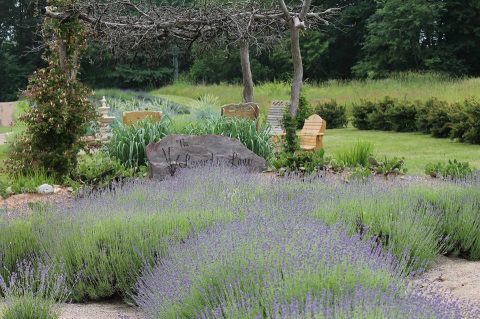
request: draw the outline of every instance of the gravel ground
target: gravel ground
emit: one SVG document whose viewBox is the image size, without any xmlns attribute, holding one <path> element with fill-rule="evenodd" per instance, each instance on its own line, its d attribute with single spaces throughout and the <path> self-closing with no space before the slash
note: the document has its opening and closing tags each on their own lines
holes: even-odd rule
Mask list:
<svg viewBox="0 0 480 319">
<path fill-rule="evenodd" d="M 122 303 L 100 303 L 78 304 L 67 304 L 62 307 L 60 319 L 142 319 L 144 318 L 139 311 Z"/>
</svg>

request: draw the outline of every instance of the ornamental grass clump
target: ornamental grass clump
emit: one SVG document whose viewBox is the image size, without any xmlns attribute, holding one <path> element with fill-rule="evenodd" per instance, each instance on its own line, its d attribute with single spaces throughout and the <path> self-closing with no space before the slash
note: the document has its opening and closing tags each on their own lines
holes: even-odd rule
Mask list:
<svg viewBox="0 0 480 319">
<path fill-rule="evenodd" d="M 170 120 L 164 116 L 160 122 L 155 122 L 149 119 L 138 122 L 131 126 L 120 124 L 113 128 L 112 136 L 107 145 L 107 149 L 110 156 L 118 160 L 126 167 L 138 170 L 143 166 L 147 166 L 147 159 L 145 149 L 148 144 L 158 142 L 165 136 L 169 134 L 170 130 Z"/>
<path fill-rule="evenodd" d="M 221 135 L 232 138 L 236 138 L 250 150 L 256 154 L 268 160 L 273 156 L 273 151 L 274 147 L 271 140 L 270 127 L 264 123 L 257 129 L 257 122 L 249 119 L 220 117 L 215 118 L 210 118 L 195 122 L 186 127 L 184 131 L 185 134 L 194 135 L 207 135 L 212 134 L 217 135 Z"/>
</svg>

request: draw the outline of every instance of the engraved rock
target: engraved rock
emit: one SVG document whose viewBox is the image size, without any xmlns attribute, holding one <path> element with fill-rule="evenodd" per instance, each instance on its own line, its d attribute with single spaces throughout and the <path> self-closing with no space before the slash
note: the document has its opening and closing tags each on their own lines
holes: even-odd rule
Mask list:
<svg viewBox="0 0 480 319">
<path fill-rule="evenodd" d="M 168 135 L 159 142 L 149 144 L 146 149 L 146 154 L 149 162 L 150 170 L 150 177 L 156 179 L 163 179 L 168 176 L 172 176 L 180 169 L 208 166 L 215 165 L 224 165 L 232 167 L 243 167 L 253 172 L 261 172 L 266 169 L 266 160 L 252 152 L 237 139 L 216 135 L 195 136 L 187 135 Z"/>
</svg>

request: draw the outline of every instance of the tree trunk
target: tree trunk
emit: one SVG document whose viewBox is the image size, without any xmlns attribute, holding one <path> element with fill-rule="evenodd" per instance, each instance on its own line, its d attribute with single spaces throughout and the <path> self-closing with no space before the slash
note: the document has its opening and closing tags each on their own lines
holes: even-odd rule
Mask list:
<svg viewBox="0 0 480 319">
<path fill-rule="evenodd" d="M 253 82 L 251 68 L 249 52 L 249 46 L 247 42 L 243 42 L 240 48 L 240 53 L 242 70 L 243 82 L 243 102 L 253 102 Z"/>
<path fill-rule="evenodd" d="M 59 36 L 58 36 L 56 42 L 57 40 L 59 59 L 59 65 L 64 74 L 68 74 L 69 73 L 67 67 L 68 62 L 67 61 L 67 50 L 66 45 L 63 39 Z"/>
<path fill-rule="evenodd" d="M 303 79 L 303 66 L 301 53 L 300 48 L 300 30 L 302 26 L 302 23 L 296 16 L 290 24 L 291 32 L 291 47 L 292 59 L 294 70 L 291 93 L 291 101 L 289 111 L 292 117 L 296 117 L 299 105 L 300 93 L 302 87 Z"/>
</svg>

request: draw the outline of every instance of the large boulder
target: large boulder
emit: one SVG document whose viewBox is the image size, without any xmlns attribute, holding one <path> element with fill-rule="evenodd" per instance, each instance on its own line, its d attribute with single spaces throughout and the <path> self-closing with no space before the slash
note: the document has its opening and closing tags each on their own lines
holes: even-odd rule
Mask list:
<svg viewBox="0 0 480 319">
<path fill-rule="evenodd" d="M 252 152 L 237 139 L 216 135 L 195 136 L 187 135 L 170 135 L 163 138 L 159 143 L 150 143 L 146 148 L 146 154 L 149 162 L 151 178 L 162 180 L 168 176 L 172 176 L 180 169 L 199 167 L 214 165 L 225 165 L 233 167 L 243 167 L 252 172 L 261 172 L 266 169 L 266 160 Z"/>
</svg>

